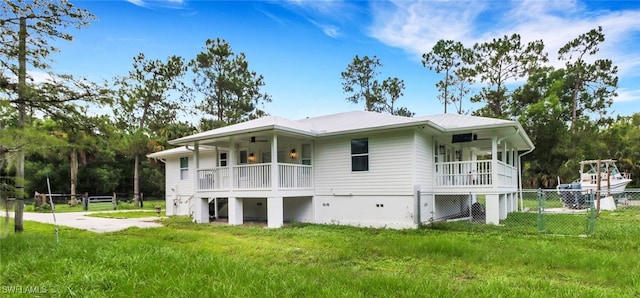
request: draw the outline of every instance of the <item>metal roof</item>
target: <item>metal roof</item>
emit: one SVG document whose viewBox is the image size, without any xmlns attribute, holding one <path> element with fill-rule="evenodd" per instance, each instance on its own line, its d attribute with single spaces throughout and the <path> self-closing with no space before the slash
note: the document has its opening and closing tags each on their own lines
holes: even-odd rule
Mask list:
<svg viewBox="0 0 640 298">
<path fill-rule="evenodd" d="M 297 120 L 291 120 L 274 116 L 268 116 L 203 132 L 168 142 L 175 145 L 186 145 L 205 140 L 225 138 L 236 135 L 266 131 L 272 131 L 286 132 L 290 134 L 311 137 L 319 137 L 358 132 L 364 132 L 405 127 L 420 126 L 429 127 L 441 133 L 453 133 L 466 130 L 511 129 L 519 135 L 522 149 L 529 149 L 534 147 L 531 141 L 517 121 L 506 120 L 457 114 L 441 114 L 414 118 L 364 111 L 352 111 Z"/>
</svg>

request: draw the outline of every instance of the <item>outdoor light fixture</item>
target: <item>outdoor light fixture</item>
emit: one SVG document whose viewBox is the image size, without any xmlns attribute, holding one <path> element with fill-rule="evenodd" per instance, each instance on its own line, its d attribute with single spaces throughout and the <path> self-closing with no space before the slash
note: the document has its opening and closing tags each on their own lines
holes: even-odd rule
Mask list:
<svg viewBox="0 0 640 298">
<path fill-rule="evenodd" d="M 256 158 L 254 154 L 252 153 L 251 152 L 248 156 L 248 162 L 252 163 L 256 161 Z"/>
<path fill-rule="evenodd" d="M 456 158 L 457 160 L 461 160 L 461 151 L 457 150 L 456 149 L 455 155 L 456 153 Z"/>
<path fill-rule="evenodd" d="M 291 149 L 290 154 L 290 158 L 292 159 L 296 159 L 298 155 L 297 154 L 296 150 L 295 149 Z"/>
<path fill-rule="evenodd" d="M 445 147 L 444 145 L 440 145 L 439 148 L 439 150 L 440 154 L 444 154 L 445 152 Z"/>
</svg>

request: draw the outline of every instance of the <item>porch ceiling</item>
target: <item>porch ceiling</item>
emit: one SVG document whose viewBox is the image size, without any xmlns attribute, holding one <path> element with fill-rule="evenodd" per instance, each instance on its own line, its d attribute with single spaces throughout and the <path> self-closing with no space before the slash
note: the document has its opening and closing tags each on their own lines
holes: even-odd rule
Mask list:
<svg viewBox="0 0 640 298">
<path fill-rule="evenodd" d="M 510 148 L 514 148 L 519 151 L 525 151 L 531 148 L 526 139 L 522 137 L 521 132 L 514 127 L 501 127 L 495 128 L 496 127 L 488 129 L 471 129 L 456 131 L 447 131 L 436 135 L 437 139 L 444 143 L 449 144 L 463 148 L 473 148 L 479 151 L 485 151 L 490 152 L 494 135 L 501 143 L 506 142 Z M 465 142 L 453 143 L 452 141 L 453 135 L 462 134 L 466 133 L 471 133 L 477 135 L 477 139 L 469 142 Z"/>
<path fill-rule="evenodd" d="M 260 131 L 248 132 L 235 135 L 206 139 L 198 141 L 199 144 L 204 145 L 228 148 L 234 143 L 242 147 L 258 146 L 266 144 L 271 144 L 273 135 L 276 132 L 278 144 L 291 143 L 297 143 L 307 141 L 313 139 L 310 137 L 302 136 L 287 132 L 271 130 L 266 131 Z"/>
</svg>

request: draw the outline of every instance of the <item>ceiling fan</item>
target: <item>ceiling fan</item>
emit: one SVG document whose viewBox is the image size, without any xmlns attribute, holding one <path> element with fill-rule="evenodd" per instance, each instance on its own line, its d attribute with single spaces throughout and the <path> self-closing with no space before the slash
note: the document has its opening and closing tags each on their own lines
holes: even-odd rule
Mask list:
<svg viewBox="0 0 640 298">
<path fill-rule="evenodd" d="M 261 142 L 268 142 L 268 140 L 264 139 L 260 139 L 255 136 L 251 136 L 250 138 L 244 139 L 242 140 L 244 141 L 252 143 Z"/>
</svg>

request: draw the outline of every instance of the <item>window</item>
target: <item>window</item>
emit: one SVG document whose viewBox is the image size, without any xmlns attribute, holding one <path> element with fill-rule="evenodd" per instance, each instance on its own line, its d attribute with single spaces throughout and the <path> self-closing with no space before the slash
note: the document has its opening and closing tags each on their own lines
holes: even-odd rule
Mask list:
<svg viewBox="0 0 640 298">
<path fill-rule="evenodd" d="M 261 159 L 262 162 L 265 163 L 271 163 L 271 152 L 267 151 L 268 152 L 262 152 Z"/>
<path fill-rule="evenodd" d="M 368 142 L 368 138 L 361 138 L 357 139 L 351 139 L 351 151 L 352 171 L 369 171 L 369 159 Z"/>
<path fill-rule="evenodd" d="M 272 162 L 271 153 L 270 151 L 265 151 L 267 152 L 262 152 L 261 159 L 262 157 L 261 162 L 264 163 L 270 163 Z M 280 162 L 284 161 L 284 151 L 278 151 L 277 156 L 277 161 Z"/>
<path fill-rule="evenodd" d="M 226 167 L 227 165 L 227 153 L 220 153 L 219 164 L 220 167 Z"/>
<path fill-rule="evenodd" d="M 245 150 L 241 151 L 240 150 L 240 155 L 239 164 L 246 164 L 248 159 L 247 151 L 243 151 Z"/>
<path fill-rule="evenodd" d="M 181 157 L 180 160 L 180 179 L 183 180 L 188 179 L 188 157 Z"/>
<path fill-rule="evenodd" d="M 311 165 L 311 144 L 302 144 L 302 146 L 301 151 L 302 149 L 301 156 L 301 163 L 304 165 Z"/>
</svg>

